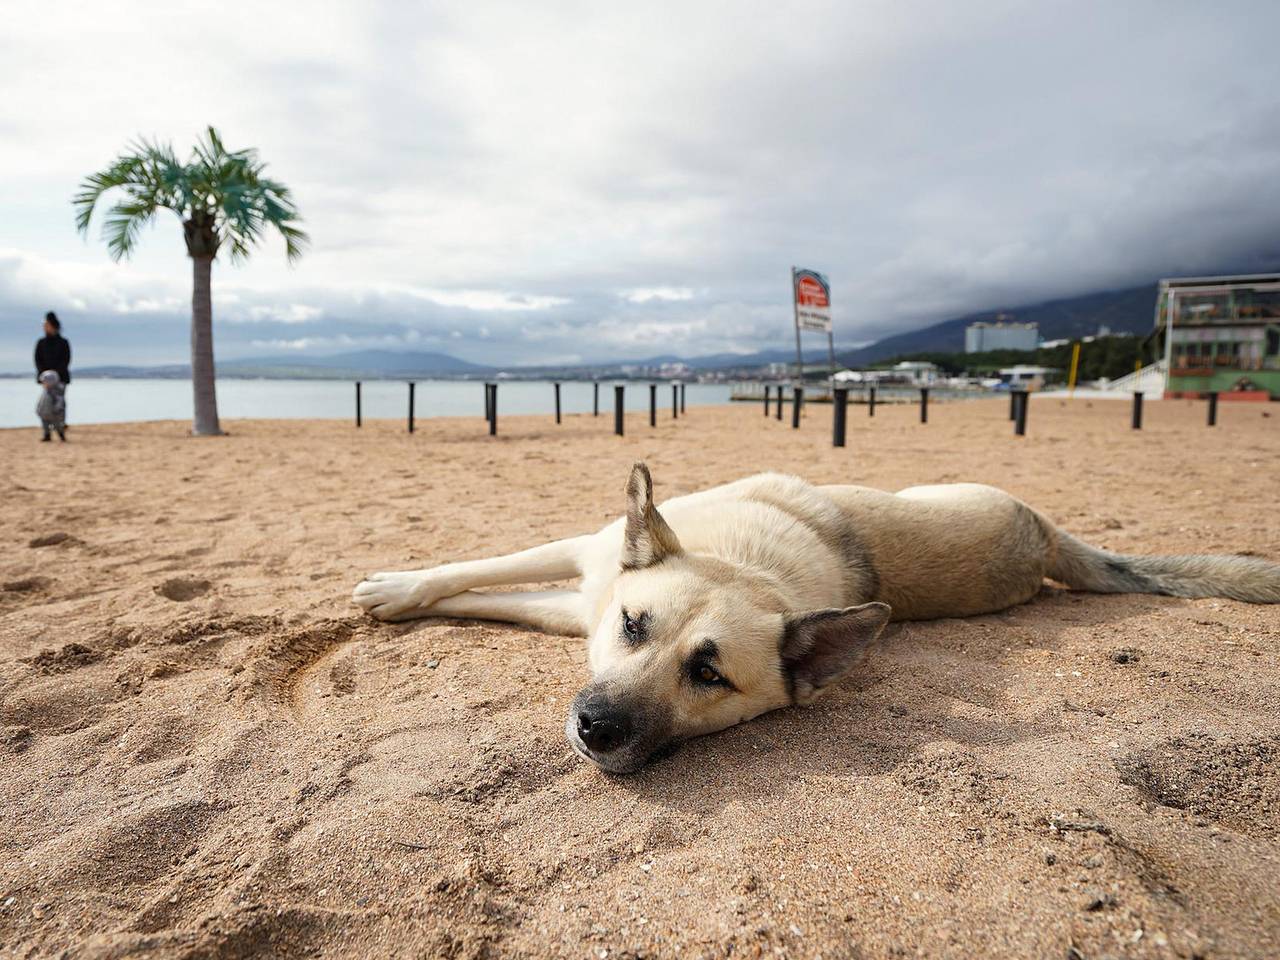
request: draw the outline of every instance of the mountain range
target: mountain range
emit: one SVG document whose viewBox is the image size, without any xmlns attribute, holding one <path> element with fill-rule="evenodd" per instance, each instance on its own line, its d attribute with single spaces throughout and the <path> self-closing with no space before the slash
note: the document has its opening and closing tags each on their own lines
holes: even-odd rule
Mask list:
<svg viewBox="0 0 1280 960">
<path fill-rule="evenodd" d="M 239 368 L 255 368 L 300 367 L 321 368 L 327 371 L 378 371 L 388 376 L 435 374 L 462 375 L 488 373 L 492 368 L 472 363 L 450 355 L 436 352 L 417 352 L 371 349 L 324 356 L 290 358 L 286 357 L 258 358 L 233 361 L 229 364 Z"/>
<path fill-rule="evenodd" d="M 1098 292 L 1029 305 L 991 309 L 954 318 L 926 327 L 885 338 L 860 349 L 839 353 L 839 359 L 848 366 L 858 366 L 908 354 L 928 352 L 964 352 L 965 327 L 978 321 L 990 321 L 1002 313 L 1015 322 L 1037 322 L 1042 340 L 1073 339 L 1097 333 L 1100 326 L 1106 326 L 1112 333 L 1147 334 L 1153 329 L 1157 285 L 1153 283 L 1119 290 Z"/>
<path fill-rule="evenodd" d="M 324 356 L 255 358 L 219 361 L 220 376 L 241 377 L 427 378 L 491 376 L 501 371 L 532 377 L 588 370 L 599 376 L 639 368 L 658 368 L 666 364 L 684 363 L 694 370 L 745 370 L 795 359 L 789 348 L 745 354 L 723 353 L 693 357 L 662 355 L 633 361 L 565 366 L 484 366 L 443 353 L 384 350 L 365 350 Z M 1114 333 L 1146 334 L 1151 330 L 1157 287 L 1154 283 L 1117 290 L 1105 291 L 1026 305 L 1002 307 L 971 313 L 855 347 L 836 348 L 838 359 L 843 365 L 857 367 L 908 354 L 964 351 L 964 327 L 979 320 L 991 320 L 1001 314 L 1019 322 L 1037 322 L 1041 339 L 1052 340 L 1095 334 L 1102 325 Z M 160 367 L 97 367 L 77 369 L 77 375 L 119 377 L 187 377 L 190 370 L 185 364 Z M 825 355 L 825 350 L 815 344 L 806 351 L 815 359 Z"/>
</svg>

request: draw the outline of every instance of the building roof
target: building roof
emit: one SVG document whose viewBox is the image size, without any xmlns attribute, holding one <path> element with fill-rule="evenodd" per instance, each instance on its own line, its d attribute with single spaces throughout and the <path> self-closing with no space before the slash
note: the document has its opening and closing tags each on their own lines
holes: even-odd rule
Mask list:
<svg viewBox="0 0 1280 960">
<path fill-rule="evenodd" d="M 1155 311 L 1154 330 L 1161 330 L 1165 327 L 1168 303 L 1175 301 L 1178 308 L 1173 325 L 1196 326 L 1251 325 L 1275 323 L 1277 298 L 1280 293 L 1280 274 L 1267 274 L 1233 275 L 1200 277 L 1167 278 L 1160 281 Z M 1239 292 L 1246 302 L 1238 309 L 1231 309 L 1221 316 L 1204 298 L 1227 296 L 1230 304 L 1232 294 Z M 1244 310 L 1257 311 L 1265 304 L 1269 311 L 1265 313 L 1255 312 L 1246 317 Z M 1254 301 L 1250 295 L 1256 295 L 1262 299 Z"/>
<path fill-rule="evenodd" d="M 1054 368 L 1035 365 L 1018 364 L 1008 368 L 999 369 L 999 375 L 1041 375 L 1054 372 L 1058 372 L 1058 368 Z"/>
<path fill-rule="evenodd" d="M 1247 275 L 1235 275 L 1167 278 L 1160 281 L 1160 290 L 1194 290 L 1201 292 L 1241 287 L 1271 289 L 1280 289 L 1280 274 L 1249 274 Z"/>
<path fill-rule="evenodd" d="M 936 370 L 938 366 L 934 363 L 925 361 L 900 361 L 892 368 L 895 370 L 906 371 L 917 370 L 921 371 Z"/>
</svg>

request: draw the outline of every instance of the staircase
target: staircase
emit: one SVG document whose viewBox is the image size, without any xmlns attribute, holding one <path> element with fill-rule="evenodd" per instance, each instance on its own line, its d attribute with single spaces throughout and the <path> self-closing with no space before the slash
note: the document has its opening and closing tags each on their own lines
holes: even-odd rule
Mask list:
<svg viewBox="0 0 1280 960">
<path fill-rule="evenodd" d="M 1154 399 L 1161 396 L 1165 390 L 1166 376 L 1166 369 L 1164 361 L 1160 360 L 1128 375 L 1109 382 L 1104 389 L 1108 392 L 1131 394 L 1135 392 L 1143 392 L 1146 397 Z"/>
</svg>

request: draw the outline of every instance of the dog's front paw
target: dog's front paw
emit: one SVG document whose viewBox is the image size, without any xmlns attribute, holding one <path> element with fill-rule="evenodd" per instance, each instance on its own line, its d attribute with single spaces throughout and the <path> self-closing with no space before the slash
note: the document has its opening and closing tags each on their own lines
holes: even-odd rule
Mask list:
<svg viewBox="0 0 1280 960">
<path fill-rule="evenodd" d="M 412 617 L 443 595 L 433 588 L 433 582 L 429 576 L 419 571 L 373 573 L 354 588 L 352 601 L 374 617 L 383 620 L 392 620 Z"/>
</svg>

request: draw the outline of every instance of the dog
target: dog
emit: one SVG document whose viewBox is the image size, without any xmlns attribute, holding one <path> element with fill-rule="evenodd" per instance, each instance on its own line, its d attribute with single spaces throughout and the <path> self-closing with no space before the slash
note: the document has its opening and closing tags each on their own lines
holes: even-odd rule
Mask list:
<svg viewBox="0 0 1280 960">
<path fill-rule="evenodd" d="M 644 463 L 636 463 L 626 484 L 626 515 L 593 534 L 553 542 L 504 557 L 446 564 L 432 569 L 374 574 L 354 588 L 353 601 L 375 617 L 390 622 L 425 617 L 473 618 L 524 624 L 546 632 L 587 637 L 591 680 L 571 702 L 565 733 L 575 752 L 611 773 L 633 772 L 691 738 L 724 729 L 780 707 L 811 702 L 847 672 L 890 620 L 922 620 L 992 613 L 1028 601 L 1038 593 L 1046 577 L 1075 589 L 1106 593 L 1156 593 L 1184 597 L 1223 597 L 1258 603 L 1280 603 L 1280 565 L 1247 556 L 1124 556 L 1097 549 L 1069 535 L 1022 501 L 993 487 L 967 483 L 910 487 L 894 494 L 851 485 L 814 486 L 796 477 L 767 473 L 654 505 L 652 477 Z M 559 581 L 581 577 L 578 589 L 529 592 L 478 592 L 478 587 Z"/>
</svg>

